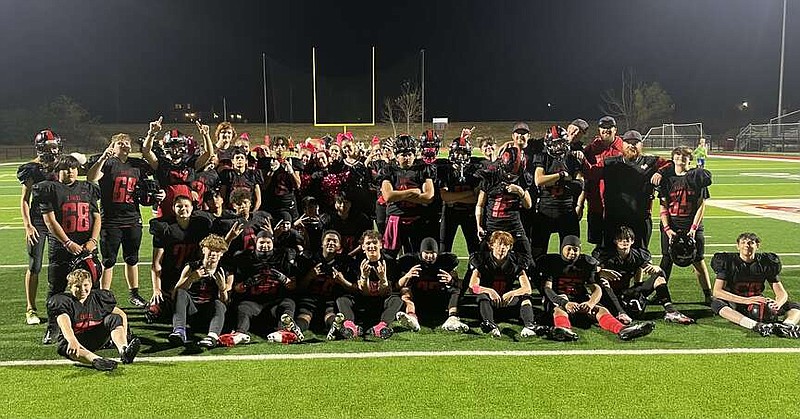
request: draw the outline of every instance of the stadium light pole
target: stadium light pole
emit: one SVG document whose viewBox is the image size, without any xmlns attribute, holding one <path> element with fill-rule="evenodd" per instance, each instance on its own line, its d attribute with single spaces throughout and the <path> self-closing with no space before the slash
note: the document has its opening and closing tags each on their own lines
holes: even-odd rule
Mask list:
<svg viewBox="0 0 800 419">
<path fill-rule="evenodd" d="M 422 131 L 425 132 L 425 50 L 421 48 L 421 117 Z"/>
<path fill-rule="evenodd" d="M 265 53 L 262 53 L 262 80 L 263 86 L 264 104 L 265 126 L 265 135 L 269 135 L 268 122 L 267 86 L 266 75 L 266 58 Z"/>
<path fill-rule="evenodd" d="M 781 124 L 782 104 L 783 77 L 784 75 L 784 63 L 785 41 L 786 22 L 787 4 L 787 0 L 783 0 L 783 7 L 782 29 L 781 44 L 780 65 L 779 78 L 778 100 L 777 117 L 777 122 L 779 126 Z"/>
</svg>

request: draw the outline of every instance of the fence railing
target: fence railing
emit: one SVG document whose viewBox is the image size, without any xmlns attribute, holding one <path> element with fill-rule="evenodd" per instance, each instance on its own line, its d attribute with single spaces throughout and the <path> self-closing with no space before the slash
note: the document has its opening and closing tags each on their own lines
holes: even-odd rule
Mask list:
<svg viewBox="0 0 800 419">
<path fill-rule="evenodd" d="M 788 124 L 750 124 L 741 129 L 735 140 L 735 151 L 782 152 L 795 152 L 800 151 L 800 122 Z"/>
</svg>

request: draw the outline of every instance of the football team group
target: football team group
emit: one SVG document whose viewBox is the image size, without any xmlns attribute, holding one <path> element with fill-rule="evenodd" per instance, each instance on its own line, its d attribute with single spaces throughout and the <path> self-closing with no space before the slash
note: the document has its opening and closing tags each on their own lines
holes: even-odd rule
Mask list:
<svg viewBox="0 0 800 419">
<path fill-rule="evenodd" d="M 219 123 L 212 137 L 209 126 L 196 123 L 201 142 L 172 128 L 161 135 L 162 119 L 151 122 L 145 138 L 135 141 L 127 134 L 114 135 L 104 153 L 89 158 L 63 153 L 61 137 L 47 129 L 35 136 L 37 158 L 17 170 L 22 187 L 21 207 L 30 259 L 26 276 L 27 324 L 39 324 L 35 298 L 45 245 L 48 241 L 47 327 L 42 343 L 56 345 L 59 355 L 105 370 L 115 369 L 118 361 L 96 355 L 99 348 L 116 346 L 122 363 L 132 363 L 141 346 L 110 288 L 114 266 L 121 246 L 130 303 L 143 311 L 148 322 L 171 324 L 170 343 L 211 348 L 249 343 L 254 332 L 270 342 L 300 343 L 309 328 L 328 339 L 391 338 L 395 321 L 411 333 L 427 326 L 457 333 L 469 332 L 471 322 L 490 337 L 503 336 L 496 320 L 520 322 L 519 337 L 572 341 L 579 338 L 572 325 L 596 325 L 626 341 L 652 333 L 656 322 L 640 320 L 648 304 L 663 306 L 664 321 L 690 325 L 696 321 L 675 309 L 668 284 L 673 265 L 693 268 L 708 306 L 721 317 L 765 336 L 800 338 L 800 305 L 791 301 L 779 279 L 781 264 L 776 254 L 759 252 L 760 238 L 752 232 L 735 237 L 738 253 L 715 253 L 710 263 L 716 276 L 712 284 L 704 259 L 703 215 L 712 174 L 703 167 L 707 149 L 703 139 L 695 150 L 678 146 L 667 159 L 642 153 L 642 136 L 634 130 L 618 136 L 615 119 L 607 116 L 598 121 L 598 135 L 583 145 L 589 124 L 578 118 L 565 128 L 553 126 L 537 139 L 523 121 L 514 125 L 508 142 L 473 136 L 473 129 L 464 129 L 449 145 L 448 158 L 439 158 L 441 139 L 435 131 L 358 143 L 350 133 L 298 142 L 281 137 L 265 138 L 265 145 L 252 146 L 246 133 L 238 136 L 230 122 Z M 148 300 L 139 294 L 138 262 L 142 231 L 141 206 L 152 207 L 152 294 Z M 651 208 L 656 196 L 660 203 L 660 265 L 652 264 L 649 248 L 652 231 Z M 451 251 L 460 226 L 469 252 L 463 278 L 458 276 L 459 257 Z M 583 252 L 580 227 L 585 205 L 588 228 L 584 235 L 595 247 L 590 254 Z M 558 234 L 560 247 L 548 250 L 551 234 Z M 130 156 L 133 143 L 141 146 L 141 159 Z M 473 144 L 479 147 L 483 157 L 473 157 Z M 774 298 L 762 295 L 768 282 Z"/>
</svg>

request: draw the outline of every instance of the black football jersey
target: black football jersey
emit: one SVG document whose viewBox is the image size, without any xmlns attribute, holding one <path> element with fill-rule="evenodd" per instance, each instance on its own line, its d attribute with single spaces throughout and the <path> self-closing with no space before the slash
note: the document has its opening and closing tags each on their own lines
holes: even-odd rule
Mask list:
<svg viewBox="0 0 800 419">
<path fill-rule="evenodd" d="M 148 175 L 151 171 L 149 164 L 144 160 L 136 158 L 129 158 L 124 162 L 113 156 L 105 162 L 102 168 L 103 176 L 99 181 L 103 227 L 117 227 L 141 225 L 141 216 L 138 204 L 134 198 L 134 193 L 137 183 Z"/>
<path fill-rule="evenodd" d="M 217 188 L 220 184 L 219 175 L 216 170 L 205 170 L 196 173 L 193 180 L 190 185 L 192 190 L 196 191 L 201 199 L 207 191 Z"/>
<path fill-rule="evenodd" d="M 214 276 L 206 275 L 193 282 L 187 290 L 192 299 L 195 304 L 204 304 L 218 299 L 219 295 L 219 288 L 215 279 Z M 190 271 L 194 271 L 202 266 L 202 260 L 197 260 L 189 263 L 189 267 Z M 218 267 L 216 272 L 213 274 L 216 276 L 220 275 L 224 278 L 228 275 L 222 267 Z"/>
<path fill-rule="evenodd" d="M 368 277 L 368 294 L 372 296 L 378 295 L 380 283 L 377 272 L 374 268 L 378 266 L 378 262 L 383 261 L 386 263 L 386 275 L 389 285 L 393 289 L 395 289 L 398 280 L 403 273 L 401 273 L 397 264 L 397 260 L 387 254 L 382 252 L 381 257 L 378 261 L 369 263 L 372 268 Z M 351 261 L 351 270 L 354 274 L 355 279 L 358 280 L 361 274 L 360 269 L 361 261 L 366 258 L 363 254 Z"/>
<path fill-rule="evenodd" d="M 746 297 L 762 295 L 765 288 L 765 282 L 774 283 L 779 282 L 778 276 L 781 270 L 781 261 L 775 253 L 757 253 L 752 262 L 746 262 L 739 257 L 738 253 L 719 252 L 714 254 L 710 265 L 716 274 L 716 278 L 725 281 L 725 290 L 737 295 Z"/>
<path fill-rule="evenodd" d="M 452 162 L 446 161 L 446 164 L 441 164 L 437 170 L 437 179 L 438 187 L 446 190 L 450 192 L 462 192 L 475 190 L 479 185 L 480 179 L 475 176 L 476 171 L 481 169 L 481 164 L 477 159 L 471 158 L 469 163 L 463 166 L 456 167 Z M 455 203 L 451 205 L 455 208 L 468 211 L 474 211 L 474 204 Z"/>
<path fill-rule="evenodd" d="M 528 257 L 513 251 L 509 251 L 508 255 L 503 261 L 499 263 L 495 260 L 490 251 L 484 252 L 477 252 L 470 256 L 470 264 L 471 268 L 477 270 L 480 275 L 480 285 L 483 287 L 491 288 L 498 292 L 500 295 L 513 289 L 515 283 L 521 275 L 532 263 Z"/>
<path fill-rule="evenodd" d="M 261 209 L 265 210 L 271 206 L 273 208 L 289 208 L 295 206 L 295 193 L 298 188 L 295 182 L 293 175 L 289 174 L 282 165 L 274 172 L 266 187 L 262 182 L 262 205 Z M 275 159 L 271 157 L 263 157 L 258 159 L 256 168 L 264 173 L 270 171 L 272 161 Z M 302 163 L 297 159 L 289 158 L 289 161 L 294 171 L 299 172 L 302 168 Z M 266 174 L 262 175 L 266 183 Z"/>
<path fill-rule="evenodd" d="M 671 224 L 679 229 L 688 230 L 692 223 L 695 215 L 699 208 L 701 201 L 710 197 L 707 187 L 703 186 L 706 179 L 710 180 L 710 172 L 704 169 L 692 169 L 682 176 L 675 174 L 674 168 L 666 169 L 658 189 L 660 199 L 669 212 Z"/>
<path fill-rule="evenodd" d="M 234 212 L 226 210 L 222 215 L 214 220 L 212 226 L 212 232 L 223 237 L 225 237 L 234 224 L 238 221 L 245 221 L 241 234 L 234 238 L 229 245 L 228 254 L 233 254 L 238 251 L 255 249 L 256 236 L 259 232 L 268 228 L 270 224 L 270 215 L 263 211 L 255 211 L 250 214 L 250 218 L 246 221 Z"/>
<path fill-rule="evenodd" d="M 30 162 L 22 165 L 18 168 L 17 174 L 17 178 L 21 184 L 28 184 L 31 188 L 36 184 L 46 180 L 57 181 L 55 173 L 48 171 L 42 164 L 34 162 Z M 37 227 L 46 228 L 40 209 L 40 205 L 39 201 L 34 199 L 32 192 L 31 195 L 31 201 L 29 207 L 29 216 L 32 224 Z"/>
<path fill-rule="evenodd" d="M 573 181 L 559 180 L 556 183 L 538 188 L 539 206 L 540 210 L 550 213 L 561 214 L 574 210 L 573 205 L 573 196 L 580 194 L 580 189 L 573 186 Z M 531 163 L 534 171 L 539 167 L 543 168 L 544 174 L 547 175 L 563 172 L 569 173 L 573 179 L 581 168 L 581 163 L 575 156 L 570 153 L 566 154 L 563 158 L 556 158 L 546 153 L 542 152 L 533 155 Z"/>
<path fill-rule="evenodd" d="M 369 217 L 362 213 L 355 213 L 351 210 L 347 219 L 343 219 L 336 213 L 320 215 L 320 222 L 322 227 L 322 231 L 331 230 L 337 231 L 341 236 L 341 241 L 342 253 L 347 254 L 359 246 L 359 239 L 364 232 L 373 228 L 373 222 Z"/>
<path fill-rule="evenodd" d="M 75 334 L 79 335 L 91 330 L 103 324 L 103 319 L 113 311 L 116 306 L 116 300 L 111 290 L 93 289 L 82 304 L 72 293 L 66 292 L 54 295 L 48 299 L 47 304 L 49 316 L 54 319 L 63 313 L 69 316 L 72 328 Z"/>
<path fill-rule="evenodd" d="M 259 256 L 254 250 L 247 250 L 234 255 L 236 270 L 233 288 L 234 297 L 240 300 L 254 301 L 263 304 L 275 298 L 286 294 L 286 289 L 283 284 L 281 276 L 292 277 L 296 275 L 294 264 L 289 252 L 284 249 L 276 248 L 267 255 Z"/>
<path fill-rule="evenodd" d="M 613 270 L 621 274 L 621 278 L 617 280 L 609 280 L 609 284 L 614 291 L 618 293 L 630 287 L 631 281 L 634 277 L 638 269 L 649 263 L 651 259 L 651 255 L 647 249 L 641 248 L 631 248 L 629 253 L 625 257 L 621 256 L 615 248 L 605 248 L 594 251 L 592 256 L 597 259 L 602 268 Z"/>
<path fill-rule="evenodd" d="M 415 164 L 406 170 L 396 165 L 386 165 L 379 175 L 382 184 L 384 180 L 390 183 L 395 191 L 399 191 L 417 188 L 422 189 L 427 179 L 433 180 L 435 177 L 433 165 Z M 387 205 L 387 215 L 410 216 L 418 216 L 423 215 L 424 211 L 423 205 L 406 201 L 394 201 Z"/>
<path fill-rule="evenodd" d="M 352 282 L 356 279 L 351 271 L 353 259 L 343 254 L 338 254 L 329 260 L 325 260 L 321 252 L 317 252 L 313 254 L 307 253 L 299 256 L 296 260 L 296 264 L 299 276 L 304 277 L 311 273 L 312 276 L 310 280 L 301 291 L 309 295 L 326 299 L 332 299 L 343 293 L 343 289 L 334 278 L 334 269 L 342 273 L 348 281 Z M 317 264 L 322 264 L 321 268 L 322 274 L 318 275 L 312 273 Z"/>
<path fill-rule="evenodd" d="M 211 230 L 211 217 L 197 210 L 192 216 L 186 229 L 182 229 L 178 223 L 172 219 L 155 218 L 150 220 L 150 233 L 153 238 L 153 247 L 164 249 L 164 254 L 161 262 L 162 266 L 161 278 L 162 282 L 162 290 L 171 290 L 179 279 L 181 271 L 186 263 L 201 257 L 199 246 L 200 241 L 206 237 Z"/>
<path fill-rule="evenodd" d="M 413 290 L 422 292 L 431 291 L 440 291 L 448 288 L 452 285 L 440 282 L 439 273 L 440 269 L 448 273 L 453 272 L 458 265 L 458 258 L 455 254 L 446 252 L 437 254 L 437 259 L 432 263 L 428 264 L 422 260 L 421 255 L 417 253 L 404 255 L 398 261 L 401 275 L 405 275 L 414 265 L 420 265 L 420 272 L 419 276 L 410 280 L 405 286 Z"/>
<path fill-rule="evenodd" d="M 230 197 L 235 190 L 244 188 L 251 191 L 257 186 L 262 185 L 264 182 L 260 171 L 249 169 L 246 170 L 242 173 L 235 169 L 227 169 L 219 172 L 219 183 L 227 188 L 227 195 L 223 199 L 230 208 Z M 254 201 L 254 196 L 250 201 Z"/>
<path fill-rule="evenodd" d="M 34 198 L 39 202 L 41 214 L 54 212 L 56 220 L 61 226 L 69 239 L 81 245 L 90 239 L 94 222 L 93 214 L 99 213 L 98 202 L 100 195 L 99 187 L 95 184 L 84 181 L 75 181 L 71 186 L 55 181 L 44 181 L 34 185 Z M 61 245 L 57 239 L 49 242 L 57 246 Z"/>
<path fill-rule="evenodd" d="M 537 260 L 538 264 L 538 268 L 542 276 L 543 281 L 551 281 L 553 290 L 558 294 L 563 294 L 573 297 L 584 296 L 588 295 L 587 284 L 595 284 L 598 262 L 592 256 L 581 254 L 575 262 L 566 261 L 558 254 L 546 254 Z"/>
<path fill-rule="evenodd" d="M 649 214 L 651 210 L 654 188 L 650 181 L 653 175 L 664 161 L 656 156 L 643 155 L 632 161 L 627 161 L 621 155 L 606 158 L 604 162 L 603 175 L 605 185 L 604 202 L 607 213 L 613 213 L 616 218 Z"/>
</svg>

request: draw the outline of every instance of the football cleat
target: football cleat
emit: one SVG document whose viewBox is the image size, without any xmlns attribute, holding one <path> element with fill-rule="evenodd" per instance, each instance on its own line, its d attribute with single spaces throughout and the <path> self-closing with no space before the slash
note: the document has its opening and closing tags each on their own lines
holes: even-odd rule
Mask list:
<svg viewBox="0 0 800 419">
<path fill-rule="evenodd" d="M 797 325 L 785 323 L 774 323 L 773 326 L 773 332 L 776 336 L 785 338 L 796 339 L 800 338 L 800 325 Z"/>
<path fill-rule="evenodd" d="M 331 326 L 326 336 L 326 340 L 331 341 L 336 339 L 337 335 L 339 335 L 343 327 L 343 323 L 346 319 L 342 313 L 337 313 L 335 316 Z"/>
<path fill-rule="evenodd" d="M 302 342 L 305 338 L 303 333 L 301 329 L 297 326 L 291 315 L 286 314 L 282 314 L 281 317 L 281 323 L 284 330 L 289 331 L 295 334 L 297 338 L 298 342 Z"/>
<path fill-rule="evenodd" d="M 479 325 L 483 333 L 488 334 L 492 337 L 497 338 L 501 337 L 501 333 L 499 327 L 495 323 L 485 320 Z"/>
<path fill-rule="evenodd" d="M 168 341 L 174 345 L 179 345 L 177 346 L 186 345 L 192 342 L 187 338 L 187 335 L 185 328 L 181 327 L 177 327 L 168 337 Z"/>
<path fill-rule="evenodd" d="M 129 301 L 133 306 L 138 307 L 145 307 L 147 304 L 149 302 L 142 297 L 138 293 L 132 293 L 129 297 Z"/>
<path fill-rule="evenodd" d="M 57 339 L 60 334 L 60 330 L 56 329 L 51 329 L 51 325 L 48 325 L 48 326 L 42 339 L 42 344 L 45 345 L 53 344 Z"/>
<path fill-rule="evenodd" d="M 388 326 L 381 322 L 368 330 L 367 334 L 383 339 L 387 339 L 391 337 L 394 333 L 392 328 Z"/>
<path fill-rule="evenodd" d="M 773 334 L 774 328 L 774 324 L 770 323 L 764 323 L 758 322 L 751 330 L 759 334 L 763 337 L 767 337 Z"/>
<path fill-rule="evenodd" d="M 94 368 L 100 371 L 111 371 L 117 368 L 117 362 L 106 358 L 98 357 L 91 362 L 93 367 Z"/>
<path fill-rule="evenodd" d="M 141 345 L 139 338 L 133 338 L 128 344 L 128 345 L 124 347 L 120 357 L 122 364 L 131 364 L 138 353 L 140 349 Z"/>
<path fill-rule="evenodd" d="M 675 323 L 686 325 L 693 324 L 697 322 L 695 320 L 683 314 L 678 311 L 671 312 L 666 312 L 664 319 L 666 322 Z"/>
<path fill-rule="evenodd" d="M 218 338 L 214 337 L 215 336 L 208 335 L 198 342 L 198 346 L 208 349 L 216 348 L 219 344 Z"/>
<path fill-rule="evenodd" d="M 528 327 L 526 326 L 521 330 L 520 335 L 522 337 L 526 337 L 524 338 L 537 336 L 537 334 L 534 328 L 532 327 Z"/>
<path fill-rule="evenodd" d="M 295 343 L 299 343 L 300 341 L 295 333 L 287 330 L 280 330 L 275 332 L 268 334 L 267 337 L 267 341 L 270 342 L 288 344 Z"/>
<path fill-rule="evenodd" d="M 655 323 L 649 321 L 645 321 L 647 322 L 636 323 L 625 327 L 618 332 L 618 336 L 621 340 L 626 341 L 631 340 L 648 335 L 653 331 L 655 327 Z"/>
<path fill-rule="evenodd" d="M 459 332 L 463 333 L 469 331 L 469 326 L 462 322 L 458 316 L 451 315 L 442 325 L 441 328 L 444 330 L 454 332 Z"/>
<path fill-rule="evenodd" d="M 363 331 L 361 327 L 355 324 L 351 320 L 347 320 L 342 323 L 342 326 L 340 332 L 344 339 L 354 339 L 362 335 Z"/>
<path fill-rule="evenodd" d="M 549 331 L 548 338 L 550 339 L 561 342 L 577 341 L 579 339 L 579 335 L 568 328 L 562 327 L 554 327 Z"/>
<path fill-rule="evenodd" d="M 417 332 L 421 329 L 418 319 L 414 315 L 410 315 L 404 312 L 397 312 L 396 318 L 404 328 Z"/>
<path fill-rule="evenodd" d="M 31 325 L 37 325 L 41 323 L 41 321 L 36 310 L 32 309 L 28 309 L 26 312 L 26 324 Z"/>
</svg>

